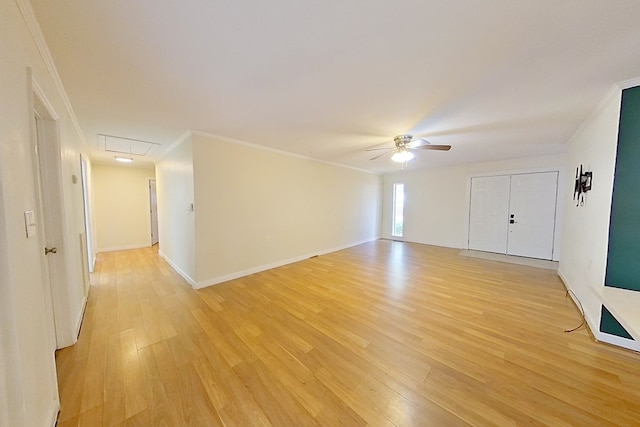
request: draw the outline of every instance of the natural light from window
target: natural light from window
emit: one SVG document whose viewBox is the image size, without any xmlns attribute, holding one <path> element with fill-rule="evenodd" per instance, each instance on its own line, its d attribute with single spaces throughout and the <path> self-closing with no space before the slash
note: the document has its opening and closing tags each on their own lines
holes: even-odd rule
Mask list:
<svg viewBox="0 0 640 427">
<path fill-rule="evenodd" d="M 400 184 L 396 183 L 393 188 L 393 212 L 392 235 L 394 237 L 403 237 L 403 221 L 404 199 L 404 184 Z"/>
</svg>

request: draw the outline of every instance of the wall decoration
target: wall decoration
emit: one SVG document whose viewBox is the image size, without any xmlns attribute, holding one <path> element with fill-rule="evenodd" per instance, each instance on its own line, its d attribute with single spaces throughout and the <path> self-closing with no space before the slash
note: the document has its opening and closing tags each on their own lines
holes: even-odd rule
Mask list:
<svg viewBox="0 0 640 427">
<path fill-rule="evenodd" d="M 573 199 L 577 201 L 576 206 L 584 206 L 584 194 L 592 189 L 592 180 L 593 172 L 589 171 L 583 172 L 583 166 L 581 164 L 576 170 L 576 178 L 574 188 L 574 194 Z"/>
</svg>

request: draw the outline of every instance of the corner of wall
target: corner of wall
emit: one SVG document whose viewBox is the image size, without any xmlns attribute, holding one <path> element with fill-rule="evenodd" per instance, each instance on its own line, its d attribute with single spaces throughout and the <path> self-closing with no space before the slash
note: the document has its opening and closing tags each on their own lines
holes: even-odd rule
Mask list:
<svg viewBox="0 0 640 427">
<path fill-rule="evenodd" d="M 197 289 L 200 287 L 196 281 L 188 274 L 183 270 L 165 254 L 160 250 L 158 252 L 159 256 L 163 259 L 188 283 L 194 288 Z"/>
<path fill-rule="evenodd" d="M 588 194 L 583 206 L 576 206 L 570 195 L 566 198 L 562 239 L 562 250 L 558 273 L 565 285 L 583 305 L 585 318 L 592 333 L 598 340 L 605 341 L 600 330 L 600 309 L 603 304 L 602 288 L 604 287 L 604 280 L 607 257 L 608 235 L 618 130 L 618 121 L 620 109 L 619 101 L 621 92 L 618 87 L 613 87 L 569 140 L 568 167 L 573 168 L 582 164 L 594 172 L 593 188 Z"/>
<path fill-rule="evenodd" d="M 253 274 L 290 264 L 308 259 L 312 257 L 319 256 L 338 251 L 370 242 L 375 241 L 380 239 L 380 237 L 376 237 L 364 240 L 336 247 L 302 255 L 287 259 L 286 259 L 240 271 L 208 279 L 192 284 L 195 289 L 200 289 L 236 279 Z"/>
<path fill-rule="evenodd" d="M 559 277 L 563 283 L 569 294 L 574 303 L 579 309 L 586 323 L 594 337 L 598 337 L 600 333 L 599 328 L 599 316 L 595 319 L 590 309 L 586 310 L 581 300 L 577 297 L 576 293 L 576 289 L 570 282 L 567 278 L 563 271 L 559 268 L 557 272 Z"/>
</svg>

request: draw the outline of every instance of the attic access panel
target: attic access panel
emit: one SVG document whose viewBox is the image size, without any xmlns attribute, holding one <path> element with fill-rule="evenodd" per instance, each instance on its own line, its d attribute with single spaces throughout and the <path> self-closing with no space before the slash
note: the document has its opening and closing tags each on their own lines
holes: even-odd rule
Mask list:
<svg viewBox="0 0 640 427">
<path fill-rule="evenodd" d="M 145 156 L 151 154 L 159 148 L 160 144 L 151 142 L 115 136 L 110 135 L 98 134 L 98 145 L 101 150 L 118 154 Z"/>
</svg>

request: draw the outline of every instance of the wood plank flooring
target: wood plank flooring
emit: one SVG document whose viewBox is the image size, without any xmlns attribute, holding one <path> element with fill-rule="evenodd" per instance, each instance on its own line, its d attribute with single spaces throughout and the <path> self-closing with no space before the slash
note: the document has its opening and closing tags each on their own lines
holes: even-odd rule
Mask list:
<svg viewBox="0 0 640 427">
<path fill-rule="evenodd" d="M 467 426 L 547 425 L 552 426 L 640 426 L 640 354 L 594 342 L 584 327 L 570 334 L 562 331 L 580 323 L 580 316 L 554 271 L 459 256 L 457 250 L 381 240 L 195 291 L 190 288 L 158 255 L 155 248 L 100 254 L 78 343 L 57 353 L 61 406 L 58 426 L 181 426 L 185 425 L 270 426 Z"/>
</svg>

